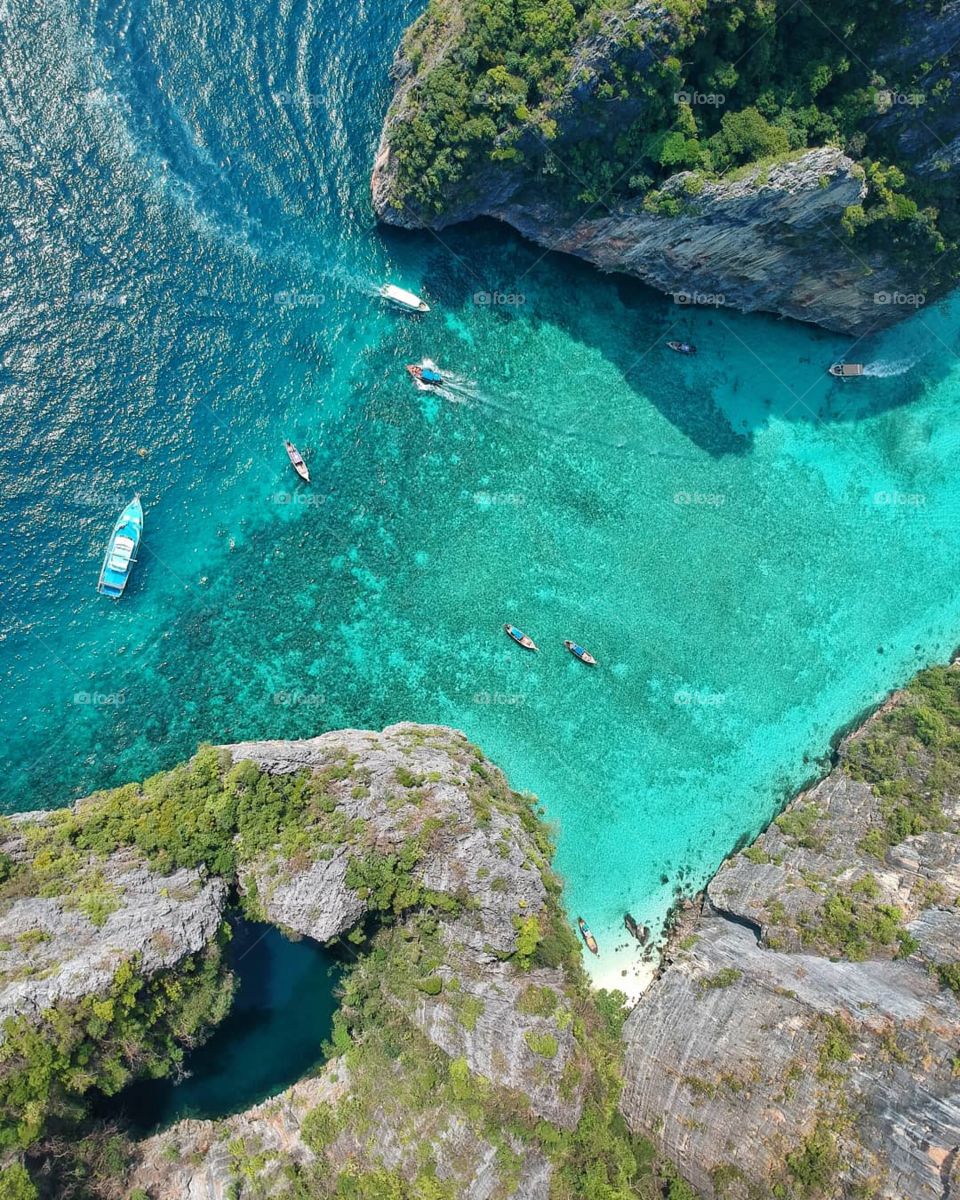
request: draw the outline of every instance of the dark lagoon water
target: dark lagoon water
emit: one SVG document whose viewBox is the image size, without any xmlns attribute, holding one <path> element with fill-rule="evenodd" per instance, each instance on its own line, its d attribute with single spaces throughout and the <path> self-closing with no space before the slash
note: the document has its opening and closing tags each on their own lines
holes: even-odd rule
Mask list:
<svg viewBox="0 0 960 1200">
<path fill-rule="evenodd" d="M 290 942 L 271 926 L 237 921 L 228 955 L 239 982 L 231 1012 L 206 1043 L 187 1056 L 183 1065 L 185 1076 L 179 1083 L 168 1079 L 138 1082 L 101 1105 L 98 1115 L 120 1117 L 139 1132 L 148 1132 L 187 1117 L 217 1118 L 249 1108 L 289 1086 L 323 1061 L 322 1044 L 329 1036 L 337 1003 L 336 990 L 341 966 L 331 953 L 307 939 Z"/>
<path fill-rule="evenodd" d="M 418 0 L 2 0 L 0 7 L 0 395 L 3 404 L 0 682 L 1 808 L 48 806 L 167 767 L 206 741 L 309 736 L 324 729 L 409 719 L 458 725 L 506 768 L 515 786 L 537 791 L 556 825 L 570 908 L 588 918 L 602 945 L 597 977 L 618 975 L 621 912 L 655 925 L 679 886 L 700 885 L 742 835 L 754 832 L 819 768 L 836 730 L 960 639 L 960 445 L 957 301 L 926 307 L 893 332 L 858 344 L 780 320 L 689 307 L 530 246 L 493 223 L 416 236 L 376 229 L 368 200 L 368 173 L 389 91 L 389 58 Z M 94 593 L 107 531 L 134 489 L 146 507 L 145 544 L 127 596 L 116 606 Z M 453 399 L 416 393 L 402 367 L 427 355 L 474 382 Z M 372 294 L 384 278 L 423 292 L 434 308 L 424 320 L 384 311 Z M 870 376 L 844 386 L 823 368 L 847 353 L 870 364 Z M 535 657 L 510 646 L 499 629 L 506 619 L 530 631 L 542 648 Z M 305 452 L 315 483 L 298 485 L 282 449 L 288 436 Z M 562 650 L 562 638 L 582 639 L 602 664 L 588 672 Z M 667 337 L 695 340 L 698 356 L 682 361 L 663 347 Z"/>
</svg>

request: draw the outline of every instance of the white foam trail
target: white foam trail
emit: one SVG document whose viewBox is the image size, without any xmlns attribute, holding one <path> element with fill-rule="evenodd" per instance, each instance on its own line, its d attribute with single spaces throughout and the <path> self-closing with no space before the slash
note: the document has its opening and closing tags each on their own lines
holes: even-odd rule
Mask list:
<svg viewBox="0 0 960 1200">
<path fill-rule="evenodd" d="M 885 361 L 883 360 L 865 366 L 863 375 L 884 378 L 898 376 L 905 374 L 916 365 L 918 358 L 916 357 Z"/>
</svg>

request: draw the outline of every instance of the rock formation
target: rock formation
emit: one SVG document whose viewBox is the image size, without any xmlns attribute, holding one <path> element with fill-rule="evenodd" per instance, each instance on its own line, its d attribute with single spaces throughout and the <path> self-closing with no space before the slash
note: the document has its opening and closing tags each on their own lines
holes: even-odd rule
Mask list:
<svg viewBox="0 0 960 1200">
<path fill-rule="evenodd" d="M 860 337 L 895 323 L 916 308 L 883 297 L 918 294 L 920 305 L 947 285 L 930 274 L 946 246 L 933 247 L 928 263 L 893 253 L 890 244 L 852 247 L 842 225 L 846 212 L 867 196 L 864 168 L 847 153 L 831 145 L 788 153 L 712 178 L 680 169 L 654 191 L 625 199 L 618 189 L 602 188 L 594 200 L 574 202 L 556 186 L 558 178 L 572 184 L 580 175 L 568 162 L 572 149 L 592 142 L 601 161 L 619 135 L 644 122 L 651 99 L 621 90 L 622 80 L 648 77 L 672 53 L 682 20 L 672 8 L 643 0 L 599 10 L 594 29 L 569 46 L 569 69 L 560 95 L 549 105 L 550 141 L 532 116 L 509 151 L 472 157 L 465 177 L 443 186 L 441 201 L 431 208 L 406 194 L 393 138 L 402 126 L 421 127 L 418 88 L 438 68 L 464 73 L 453 59 L 464 32 L 463 0 L 448 0 L 410 29 L 393 62 L 395 93 L 384 123 L 372 175 L 372 205 L 380 221 L 402 227 L 440 229 L 484 215 L 502 220 L 547 249 L 575 254 L 606 271 L 624 272 L 686 303 L 773 312 Z M 910 14 L 909 34 L 883 50 L 884 76 L 876 75 L 878 113 L 864 122 L 871 132 L 885 132 L 922 174 L 947 185 L 960 167 L 955 113 L 932 105 L 936 87 L 951 87 L 960 77 L 953 64 L 960 5 L 951 0 L 939 12 Z M 924 88 L 901 95 L 896 80 L 920 76 Z M 509 292 L 509 279 L 497 283 Z"/>
<path fill-rule="evenodd" d="M 959 1193 L 960 1101 L 957 1052 L 960 1024 L 955 972 L 960 956 L 960 798 L 949 757 L 923 741 L 924 694 L 909 690 L 844 744 L 839 765 L 825 780 L 797 799 L 752 847 L 725 863 L 707 889 L 700 922 L 672 947 L 671 961 L 627 1021 L 623 1112 L 632 1127 L 659 1130 L 661 1146 L 703 1195 L 736 1198 L 777 1195 L 869 1196 L 885 1200 L 941 1200 Z M 957 688 L 957 669 L 944 675 Z"/>
<path fill-rule="evenodd" d="M 337 1053 L 321 1071 L 273 1099 L 222 1121 L 184 1121 L 131 1147 L 125 1177 L 92 1180 L 94 1193 L 164 1200 L 238 1200 L 343 1194 L 512 1200 L 583 1194 L 598 1180 L 615 1195 L 689 1196 L 675 1170 L 704 1196 L 739 1200 L 947 1200 L 958 1192 L 960 1124 L 960 668 L 927 671 L 842 745 L 836 770 L 787 809 L 754 844 L 722 866 L 698 906 L 688 902 L 660 973 L 624 1025 L 621 1093 L 613 1028 L 584 984 L 579 952 L 548 864 L 550 847 L 534 809 L 463 736 L 449 729 L 398 724 L 378 733 L 347 730 L 300 742 L 257 742 L 199 752 L 193 763 L 143 785 L 85 801 L 73 811 L 16 818 L 0 830 L 0 928 L 4 932 L 0 1009 L 9 1018 L 0 1029 L 0 1116 L 12 1129 L 11 1095 L 23 1095 L 24 1022 L 62 1032 L 83 1003 L 85 1072 L 67 1062 L 63 1086 L 76 1090 L 96 1074 L 96 1037 L 106 1037 L 114 1073 L 126 1043 L 110 1038 L 111 1005 L 102 1003 L 121 963 L 133 962 L 144 981 L 167 979 L 215 938 L 232 888 L 250 913 L 318 941 L 346 935 L 359 947 L 333 1032 Z M 17 1134 L 44 1178 L 58 1179 L 39 1118 Z M 628 1132 L 652 1139 L 668 1164 L 661 1173 Z M 47 1109 L 61 1123 L 74 1111 L 54 1094 Z"/>
</svg>

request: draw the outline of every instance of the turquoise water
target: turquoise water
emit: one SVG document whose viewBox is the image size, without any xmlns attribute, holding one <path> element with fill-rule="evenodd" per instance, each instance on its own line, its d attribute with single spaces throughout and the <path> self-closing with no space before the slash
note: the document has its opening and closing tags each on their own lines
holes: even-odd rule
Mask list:
<svg viewBox="0 0 960 1200">
<path fill-rule="evenodd" d="M 3 809 L 53 804 L 172 765 L 203 740 L 307 736 L 328 728 L 412 719 L 457 725 L 506 768 L 515 786 L 537 791 L 556 826 L 570 907 L 587 918 L 601 941 L 600 973 L 616 968 L 622 911 L 656 924 L 679 887 L 700 885 L 741 836 L 756 831 L 824 762 L 833 734 L 924 663 L 947 656 L 959 639 L 958 301 L 924 309 L 891 333 L 859 343 L 770 318 L 688 307 L 528 245 L 494 223 L 416 236 L 374 227 L 367 176 L 387 98 L 391 50 L 419 4 L 333 0 L 213 0 L 199 12 L 188 0 L 13 3 L 0 33 L 4 306 L 0 310 L 0 376 L 7 432 L 0 449 L 7 533 L 0 548 Z M 145 545 L 126 598 L 113 606 L 94 592 L 105 536 L 134 488 L 146 507 Z M 415 392 L 402 367 L 425 355 L 477 382 L 454 401 Z M 423 320 L 383 310 L 370 293 L 385 278 L 424 292 L 434 310 Z M 849 352 L 877 373 L 846 385 L 828 379 L 823 367 Z M 299 486 L 283 452 L 287 436 L 306 454 L 315 483 Z M 536 637 L 538 656 L 514 648 L 499 628 L 508 619 Z M 602 664 L 590 672 L 561 648 L 564 637 L 582 641 Z M 684 360 L 663 349 L 667 337 L 693 339 L 700 353 Z M 477 303 L 478 292 L 522 296 L 522 303 Z"/>
<path fill-rule="evenodd" d="M 237 922 L 228 957 L 239 982 L 231 1012 L 207 1042 L 184 1058 L 182 1080 L 161 1079 L 138 1082 L 101 1104 L 96 1115 L 121 1119 L 142 1134 L 188 1117 L 217 1118 L 247 1109 L 295 1082 L 323 1060 L 322 1044 L 330 1035 L 340 969 L 330 953 L 309 940 L 290 942 L 271 926 Z"/>
</svg>

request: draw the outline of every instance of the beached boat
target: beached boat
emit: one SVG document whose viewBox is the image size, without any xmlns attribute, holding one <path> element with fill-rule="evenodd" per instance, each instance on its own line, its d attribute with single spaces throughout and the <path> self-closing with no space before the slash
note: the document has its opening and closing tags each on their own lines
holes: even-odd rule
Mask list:
<svg viewBox="0 0 960 1200">
<path fill-rule="evenodd" d="M 299 476 L 306 482 L 310 481 L 309 471 L 300 453 L 291 441 L 288 440 L 283 443 L 291 463 Z"/>
<path fill-rule="evenodd" d="M 538 648 L 530 637 L 517 628 L 509 624 L 504 624 L 503 628 L 507 635 L 519 645 L 528 650 L 536 651 Z"/>
<path fill-rule="evenodd" d="M 97 587 L 98 592 L 118 601 L 125 589 L 137 552 L 142 534 L 144 516 L 138 493 L 120 514 L 111 534 L 101 569 Z"/>
<path fill-rule="evenodd" d="M 669 341 L 665 344 L 675 352 L 685 355 L 691 355 L 697 352 L 694 344 L 680 341 Z"/>
<path fill-rule="evenodd" d="M 411 292 L 391 284 L 384 284 L 379 289 L 379 296 L 384 299 L 406 310 L 422 313 L 430 312 L 429 306 L 419 297 Z"/>
<path fill-rule="evenodd" d="M 420 386 L 440 386 L 444 383 L 444 379 L 434 363 L 426 359 L 423 364 L 408 364 L 405 369 Z"/>
<path fill-rule="evenodd" d="M 642 945 L 647 941 L 649 935 L 649 931 L 646 926 L 641 926 L 629 912 L 624 915 L 624 924 L 629 933 Z"/>
<path fill-rule="evenodd" d="M 578 916 L 577 921 L 579 930 L 589 951 L 595 955 L 599 953 L 598 945 L 594 936 L 585 922 L 582 917 Z"/>
<path fill-rule="evenodd" d="M 564 640 L 563 644 L 573 656 L 588 665 L 597 665 L 597 661 L 585 648 L 574 642 L 569 640 Z"/>
<path fill-rule="evenodd" d="M 864 364 L 839 362 L 832 364 L 829 368 L 829 374 L 835 377 L 843 379 L 858 377 L 864 375 Z"/>
</svg>

